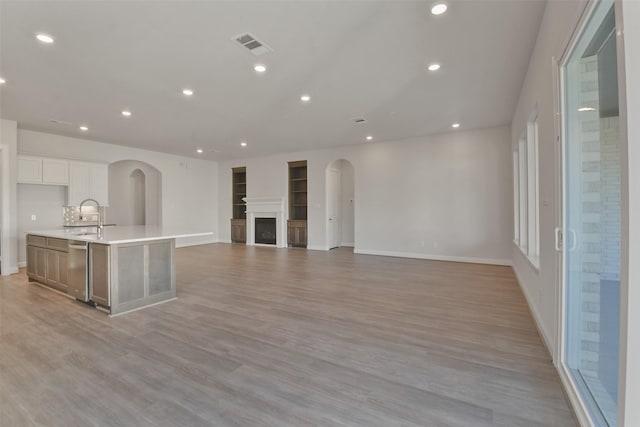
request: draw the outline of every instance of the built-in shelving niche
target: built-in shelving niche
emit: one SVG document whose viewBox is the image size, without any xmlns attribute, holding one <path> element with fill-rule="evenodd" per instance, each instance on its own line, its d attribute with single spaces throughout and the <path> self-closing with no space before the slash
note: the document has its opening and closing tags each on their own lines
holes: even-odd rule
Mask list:
<svg viewBox="0 0 640 427">
<path fill-rule="evenodd" d="M 246 167 L 237 167 L 232 169 L 232 208 L 231 231 L 231 241 L 235 243 L 246 243 L 246 205 L 243 199 L 246 197 L 246 189 L 247 182 Z"/>
<path fill-rule="evenodd" d="M 307 189 L 307 160 L 303 161 L 288 162 L 289 170 L 289 206 L 288 237 L 288 245 L 296 247 L 307 247 L 307 212 L 308 208 Z"/>
</svg>

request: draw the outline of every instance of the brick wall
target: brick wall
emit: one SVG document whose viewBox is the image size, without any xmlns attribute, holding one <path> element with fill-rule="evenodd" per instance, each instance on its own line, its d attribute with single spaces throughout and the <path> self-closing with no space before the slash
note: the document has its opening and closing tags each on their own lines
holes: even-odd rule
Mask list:
<svg viewBox="0 0 640 427">
<path fill-rule="evenodd" d="M 580 113 L 581 127 L 581 164 L 581 187 L 580 192 L 582 204 L 581 223 L 582 229 L 577 231 L 578 247 L 582 260 L 582 288 L 581 347 L 580 370 L 587 375 L 597 376 L 598 366 L 598 354 L 600 339 L 599 331 L 600 317 L 601 245 L 601 221 L 602 211 L 601 188 L 601 162 L 600 119 L 598 109 L 599 92 L 598 83 L 598 65 L 596 56 L 581 59 L 580 70 L 580 107 L 591 107 L 595 111 L 584 111 Z M 566 242 L 572 246 L 573 241 Z"/>
</svg>

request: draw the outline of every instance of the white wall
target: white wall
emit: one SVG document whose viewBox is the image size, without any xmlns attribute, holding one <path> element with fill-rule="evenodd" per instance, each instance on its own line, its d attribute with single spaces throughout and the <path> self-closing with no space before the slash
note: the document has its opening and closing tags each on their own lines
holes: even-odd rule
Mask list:
<svg viewBox="0 0 640 427">
<path fill-rule="evenodd" d="M 555 250 L 554 230 L 561 222 L 559 192 L 560 179 L 556 163 L 559 159 L 559 148 L 556 142 L 555 112 L 556 100 L 554 92 L 554 68 L 553 59 L 560 59 L 579 20 L 586 1 L 551 1 L 547 4 L 537 40 L 513 119 L 511 136 L 513 143 L 517 142 L 532 112 L 537 105 L 538 112 L 539 140 L 540 244 L 540 263 L 538 271 L 531 265 L 516 244 L 511 245 L 514 269 L 545 341 L 555 359 L 557 352 L 557 332 L 558 312 L 557 308 L 558 284 L 557 276 L 559 265 L 558 256 Z"/>
<path fill-rule="evenodd" d="M 159 171 L 145 162 L 130 160 L 125 160 L 109 164 L 109 195 L 108 222 L 118 225 L 133 225 L 137 222 L 149 225 L 161 225 L 161 207 L 162 175 Z M 131 176 L 137 170 L 144 175 L 144 188 L 136 189 L 132 183 Z M 137 209 L 145 212 L 141 221 L 136 221 L 134 217 Z M 136 197 L 136 190 L 143 192 L 141 197 Z M 138 206 L 134 209 L 136 203 L 144 203 L 144 207 Z"/>
<path fill-rule="evenodd" d="M 339 160 L 340 176 L 340 240 L 341 246 L 353 246 L 354 242 L 354 208 L 355 204 L 354 169 L 352 165 L 346 160 Z"/>
<path fill-rule="evenodd" d="M 48 230 L 62 227 L 63 223 L 62 210 L 62 206 L 66 204 L 67 191 L 65 186 L 25 184 L 17 184 L 17 206 L 18 246 L 18 262 L 20 266 L 26 266 L 26 236 L 25 231 Z M 36 215 L 36 220 L 31 220 L 32 215 Z"/>
<path fill-rule="evenodd" d="M 231 195 L 231 167 L 247 166 L 247 193 L 249 197 L 268 195 L 287 197 L 287 161 L 308 160 L 308 248 L 326 250 L 326 214 L 325 169 L 334 160 L 345 159 L 353 163 L 355 174 L 355 248 L 357 252 L 441 259 L 449 259 L 508 264 L 510 256 L 510 235 L 512 226 L 511 199 L 510 133 L 508 126 L 482 130 L 464 131 L 383 143 L 368 143 L 335 148 L 224 162 L 219 164 L 220 241 L 230 241 Z"/>
<path fill-rule="evenodd" d="M 623 49 L 625 66 L 622 72 L 627 78 L 619 80 L 627 83 L 622 88 L 620 100 L 622 105 L 621 111 L 622 127 L 626 124 L 627 132 L 622 144 L 623 159 L 625 154 L 628 161 L 623 164 L 622 179 L 623 223 L 621 299 L 621 349 L 620 368 L 623 379 L 619 385 L 621 405 L 619 416 L 620 424 L 629 427 L 640 426 L 640 349 L 640 200 L 640 192 L 637 187 L 640 182 L 640 79 L 640 24 L 640 1 L 617 1 L 617 12 L 622 11 L 622 25 L 620 29 L 624 34 L 624 44 Z"/>
<path fill-rule="evenodd" d="M 3 207 L 3 216 L 1 233 L 4 239 L 8 240 L 2 255 L 2 274 L 4 275 L 18 272 L 17 253 L 17 214 L 16 201 L 17 195 L 16 191 L 17 165 L 17 123 L 13 121 L 1 119 L 0 122 L 0 143 L 6 147 L 8 152 L 8 182 L 3 182 L 3 185 L 8 185 L 6 188 L 6 199 L 8 202 Z"/>
<path fill-rule="evenodd" d="M 136 160 L 148 163 L 158 169 L 162 175 L 162 225 L 169 227 L 182 227 L 214 232 L 214 236 L 178 240 L 178 246 L 216 241 L 218 236 L 217 201 L 218 197 L 216 184 L 217 174 L 217 163 L 208 161 L 131 148 L 122 146 L 19 129 L 17 137 L 18 141 L 18 149 L 20 153 L 79 160 L 110 163 L 122 160 Z M 21 246 L 20 251 L 24 252 L 25 248 Z M 19 230 L 23 233 L 28 230 Z"/>
</svg>

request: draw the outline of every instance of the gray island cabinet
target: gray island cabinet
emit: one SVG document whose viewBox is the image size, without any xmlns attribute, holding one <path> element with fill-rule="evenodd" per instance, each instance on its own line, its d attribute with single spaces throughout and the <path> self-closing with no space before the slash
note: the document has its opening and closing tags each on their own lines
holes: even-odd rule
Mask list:
<svg viewBox="0 0 640 427">
<path fill-rule="evenodd" d="M 30 232 L 27 236 L 27 275 L 32 280 L 66 293 L 77 299 L 94 304 L 108 310 L 112 316 L 176 298 L 175 253 L 175 238 L 213 235 L 211 232 L 194 232 L 149 226 L 128 227 L 108 227 L 97 233 L 94 227 L 92 231 L 58 230 Z M 75 255 L 83 246 L 85 251 Z"/>
<path fill-rule="evenodd" d="M 165 240 L 118 244 L 110 244 L 90 243 L 89 248 L 89 287 L 92 301 L 110 310 L 112 315 L 175 298 L 176 294 L 176 287 L 174 262 L 175 238 Z"/>
</svg>

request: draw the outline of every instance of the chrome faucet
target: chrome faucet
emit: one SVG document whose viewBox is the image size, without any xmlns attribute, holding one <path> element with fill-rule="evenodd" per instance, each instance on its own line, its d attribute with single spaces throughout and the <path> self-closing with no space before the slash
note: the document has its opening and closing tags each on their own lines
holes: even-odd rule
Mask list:
<svg viewBox="0 0 640 427">
<path fill-rule="evenodd" d="M 82 221 L 82 209 L 85 203 L 88 202 L 94 202 L 96 206 L 98 218 L 97 227 L 98 232 L 101 232 L 103 228 L 103 219 L 100 210 L 100 204 L 95 199 L 90 198 L 83 200 L 80 204 L 79 211 L 80 209 L 80 218 Z"/>
</svg>

